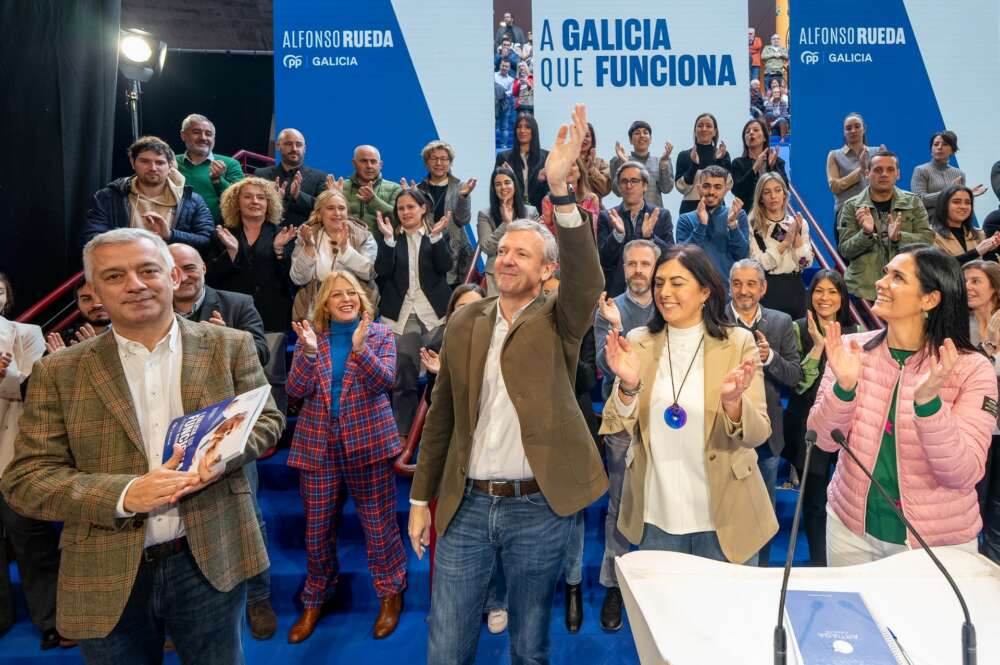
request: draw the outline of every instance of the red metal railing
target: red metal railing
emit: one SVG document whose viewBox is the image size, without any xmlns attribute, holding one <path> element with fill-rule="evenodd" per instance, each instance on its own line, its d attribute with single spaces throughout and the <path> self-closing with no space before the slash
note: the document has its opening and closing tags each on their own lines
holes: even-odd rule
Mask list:
<svg viewBox="0 0 1000 665">
<path fill-rule="evenodd" d="M 273 165 L 276 161 L 271 157 L 246 150 L 241 150 L 233 155 L 233 158 L 240 163 L 244 173 L 251 174 L 261 166 L 247 163 L 251 160 L 263 163 L 261 165 Z M 248 172 L 248 167 L 253 170 Z"/>
<path fill-rule="evenodd" d="M 74 289 L 82 281 L 84 276 L 82 270 L 71 277 L 16 318 L 16 322 L 25 323 L 33 322 L 42 313 Z M 50 330 L 58 332 L 73 322 L 78 315 L 79 311 L 75 311 L 62 319 Z"/>
</svg>

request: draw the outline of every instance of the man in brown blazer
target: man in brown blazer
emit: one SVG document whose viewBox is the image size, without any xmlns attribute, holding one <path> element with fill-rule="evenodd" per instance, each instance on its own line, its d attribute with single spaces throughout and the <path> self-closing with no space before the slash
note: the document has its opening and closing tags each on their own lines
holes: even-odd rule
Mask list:
<svg viewBox="0 0 1000 665">
<path fill-rule="evenodd" d="M 166 430 L 172 419 L 267 383 L 249 333 L 175 318 L 171 299 L 181 277 L 163 240 L 145 230 L 122 228 L 94 237 L 84 250 L 84 271 L 110 315 L 113 332 L 93 338 L 39 361 L 32 376 L 13 460 L 3 476 L 2 490 L 8 502 L 21 513 L 39 519 L 64 522 L 56 622 L 62 635 L 79 639 L 86 662 L 160 663 L 166 629 L 184 662 L 243 663 L 241 632 L 245 580 L 266 568 L 268 560 L 242 466 L 276 443 L 285 421 L 270 399 L 253 429 L 245 454 L 213 473 L 208 465 L 186 472 L 176 470 L 182 451 L 179 447 L 167 464 L 161 464 Z"/>
<path fill-rule="evenodd" d="M 515 662 L 548 662 L 548 629 L 554 588 L 564 562 L 573 515 L 607 491 L 607 478 L 573 391 L 581 339 L 591 326 L 603 279 L 590 219 L 584 219 L 565 183 L 571 165 L 578 157 L 587 128 L 585 107 L 575 107 L 572 127 L 563 124 L 545 166 L 555 211 L 558 243 L 542 225 L 524 220 L 512 222 L 498 247 L 495 269 L 500 297 L 464 307 L 448 321 L 431 408 L 423 432 L 419 458 L 411 492 L 409 535 L 419 557 L 428 543 L 431 522 L 428 501 L 437 499 L 435 521 L 438 537 L 434 564 L 428 665 L 471 663 L 474 658 L 487 585 L 498 563 L 502 564 L 507 582 L 512 658 Z M 557 293 L 543 295 L 541 287 L 559 264 L 562 282 Z"/>
</svg>

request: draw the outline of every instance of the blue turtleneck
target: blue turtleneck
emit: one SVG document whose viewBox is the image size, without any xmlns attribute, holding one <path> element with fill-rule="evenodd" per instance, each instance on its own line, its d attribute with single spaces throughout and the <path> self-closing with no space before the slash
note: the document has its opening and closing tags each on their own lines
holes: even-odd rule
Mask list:
<svg viewBox="0 0 1000 665">
<path fill-rule="evenodd" d="M 346 363 L 352 347 L 352 336 L 357 327 L 357 320 L 344 323 L 331 320 L 329 331 L 330 353 L 331 364 L 333 372 L 331 390 L 331 417 L 337 417 L 339 413 L 339 403 L 346 367 Z"/>
</svg>

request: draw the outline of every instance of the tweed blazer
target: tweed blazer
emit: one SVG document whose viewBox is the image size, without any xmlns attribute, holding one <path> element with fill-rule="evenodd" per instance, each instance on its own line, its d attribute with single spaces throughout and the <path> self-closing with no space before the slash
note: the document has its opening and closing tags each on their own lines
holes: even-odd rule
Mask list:
<svg viewBox="0 0 1000 665">
<path fill-rule="evenodd" d="M 76 639 L 106 637 L 117 624 L 130 595 L 142 557 L 146 514 L 116 518 L 117 503 L 128 482 L 149 470 L 148 460 L 113 334 L 95 337 L 38 361 L 33 371 L 13 459 L 1 482 L 6 500 L 21 514 L 37 519 L 64 522 L 57 602 L 57 627 L 62 635 Z M 217 589 L 225 592 L 268 567 L 268 558 L 255 515 L 249 484 L 242 467 L 278 442 L 285 420 L 270 397 L 250 435 L 246 454 L 227 463 L 224 476 L 201 491 L 181 498 L 179 506 L 191 552 L 204 576 Z M 191 412 L 267 383 L 249 333 L 178 318 L 182 347 L 181 395 L 185 412 Z"/>
<path fill-rule="evenodd" d="M 722 550 L 730 562 L 742 564 L 752 556 L 778 531 L 778 524 L 758 466 L 755 447 L 766 441 L 771 433 L 766 404 L 763 373 L 757 370 L 748 389 L 743 393 L 741 422 L 735 426 L 723 411 L 720 399 L 720 384 L 725 375 L 744 361 L 758 356 L 755 339 L 749 331 L 739 328 L 729 328 L 727 340 L 720 340 L 706 335 L 704 343 L 704 378 L 705 438 L 704 457 L 709 489 L 710 510 Z M 627 417 L 618 414 L 614 394 L 618 387 L 618 378 L 603 413 L 602 434 L 611 434 L 625 430 L 632 434 L 632 442 L 626 454 L 624 482 L 617 527 L 631 542 L 638 544 L 643 536 L 645 505 L 645 482 L 649 467 L 651 445 L 669 445 L 669 441 L 650 441 L 650 417 L 662 417 L 650 413 L 651 396 L 665 341 L 665 332 L 651 334 L 646 326 L 630 331 L 628 338 L 640 360 L 641 389 L 635 410 Z"/>
<path fill-rule="evenodd" d="M 583 223 L 575 228 L 558 227 L 561 279 L 560 289 L 548 295 L 541 295 L 512 323 L 499 358 L 505 385 L 518 416 L 524 452 L 542 492 L 554 512 L 564 516 L 577 512 L 601 496 L 608 487 L 607 477 L 573 390 L 581 341 L 591 326 L 603 280 L 589 215 L 582 211 Z M 442 536 L 463 499 L 482 389 L 485 365 L 498 310 L 498 299 L 488 298 L 462 308 L 449 318 L 441 354 L 441 366 L 432 395 L 432 403 L 424 426 L 411 496 L 415 500 L 438 499 L 434 525 Z"/>
<path fill-rule="evenodd" d="M 396 351 L 393 333 L 384 324 L 372 323 L 369 328 L 365 348 L 359 353 L 351 351 L 347 357 L 338 407 L 337 432 L 331 428 L 331 403 L 333 372 L 328 332 L 317 333 L 317 355 L 311 359 L 306 356 L 300 340 L 295 349 L 286 385 L 288 396 L 305 400 L 297 422 L 287 464 L 291 467 L 311 471 L 327 469 L 334 464 L 340 467 L 360 467 L 400 455 L 401 446 L 388 395 L 394 384 L 396 365 Z"/>
</svg>

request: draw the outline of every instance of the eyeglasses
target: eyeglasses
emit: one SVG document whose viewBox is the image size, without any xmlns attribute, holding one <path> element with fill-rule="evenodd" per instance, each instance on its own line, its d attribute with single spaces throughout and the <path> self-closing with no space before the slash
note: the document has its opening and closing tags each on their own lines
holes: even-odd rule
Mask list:
<svg viewBox="0 0 1000 665">
<path fill-rule="evenodd" d="M 446 163 L 451 161 L 450 157 L 444 156 L 445 157 L 440 156 L 436 156 L 428 158 L 427 162 L 440 163 Z"/>
<path fill-rule="evenodd" d="M 624 178 L 619 180 L 619 185 L 628 187 L 637 186 L 644 181 L 639 178 Z"/>
</svg>

